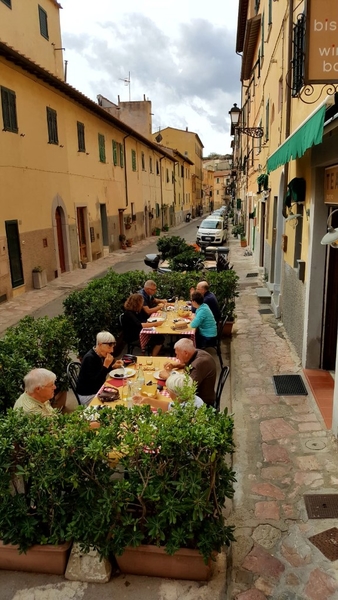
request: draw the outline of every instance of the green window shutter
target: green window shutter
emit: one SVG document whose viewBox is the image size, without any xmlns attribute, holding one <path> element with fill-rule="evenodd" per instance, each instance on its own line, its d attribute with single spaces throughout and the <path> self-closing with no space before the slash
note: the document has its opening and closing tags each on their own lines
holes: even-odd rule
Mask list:
<svg viewBox="0 0 338 600">
<path fill-rule="evenodd" d="M 154 214 L 156 214 L 156 218 L 158 218 L 160 215 L 160 207 L 158 203 L 156 203 L 155 208 L 156 213 Z"/>
<path fill-rule="evenodd" d="M 104 135 L 99 133 L 98 136 L 99 156 L 99 158 L 100 162 L 105 163 L 106 161 L 105 142 L 105 137 Z"/>
<path fill-rule="evenodd" d="M 78 152 L 84 152 L 86 151 L 85 144 L 85 128 L 83 123 L 79 122 L 77 122 L 77 126 L 78 144 Z"/>
<path fill-rule="evenodd" d="M 264 56 L 264 13 L 262 14 L 261 23 L 261 58 L 265 57 Z"/>
<path fill-rule="evenodd" d="M 112 144 L 113 158 L 113 162 L 114 166 L 117 166 L 118 162 L 117 146 L 117 142 L 114 140 L 113 139 Z"/>
<path fill-rule="evenodd" d="M 132 169 L 134 171 L 136 171 L 137 167 L 136 160 L 136 152 L 135 150 L 131 150 Z"/>
<path fill-rule="evenodd" d="M 46 12 L 40 5 L 38 6 L 39 16 L 40 32 L 42 36 L 49 40 L 48 27 L 48 17 Z"/>
<path fill-rule="evenodd" d="M 269 0 L 268 5 L 268 25 L 272 25 L 272 0 Z"/>
<path fill-rule="evenodd" d="M 15 92 L 6 88 L 1 87 L 1 100 L 3 120 L 3 129 L 14 133 L 18 133 L 17 117 L 16 106 L 16 96 Z"/>
<path fill-rule="evenodd" d="M 46 107 L 47 117 L 48 139 L 48 143 L 58 145 L 59 143 L 58 137 L 57 118 L 57 112 L 53 109 L 49 107 Z"/>
<path fill-rule="evenodd" d="M 124 153 L 123 144 L 119 144 L 120 156 L 120 167 L 123 168 L 124 166 Z"/>
</svg>

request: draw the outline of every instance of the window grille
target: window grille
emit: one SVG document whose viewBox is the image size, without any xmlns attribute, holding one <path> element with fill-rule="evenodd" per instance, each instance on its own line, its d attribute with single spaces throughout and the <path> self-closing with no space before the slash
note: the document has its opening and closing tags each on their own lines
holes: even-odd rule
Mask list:
<svg viewBox="0 0 338 600">
<path fill-rule="evenodd" d="M 297 22 L 293 28 L 293 48 L 292 71 L 292 97 L 297 97 L 304 84 L 304 62 L 305 56 L 304 52 L 305 48 L 305 14 L 298 15 Z"/>
<path fill-rule="evenodd" d="M 57 116 L 57 112 L 53 109 L 49 107 L 46 107 L 47 115 L 48 140 L 48 143 L 58 145 L 59 143 L 58 139 Z"/>
</svg>

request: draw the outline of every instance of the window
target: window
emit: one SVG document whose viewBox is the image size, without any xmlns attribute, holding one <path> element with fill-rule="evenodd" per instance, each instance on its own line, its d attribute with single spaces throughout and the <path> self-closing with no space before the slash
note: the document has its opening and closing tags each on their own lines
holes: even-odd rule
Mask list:
<svg viewBox="0 0 338 600">
<path fill-rule="evenodd" d="M 84 152 L 86 151 L 85 144 L 85 128 L 83 123 L 79 122 L 77 122 L 77 126 L 78 146 L 78 151 L 80 152 Z"/>
<path fill-rule="evenodd" d="M 181 177 L 184 178 L 184 166 L 181 166 Z"/>
<path fill-rule="evenodd" d="M 149 157 L 149 169 L 150 173 L 153 173 L 153 164 L 152 157 Z"/>
<path fill-rule="evenodd" d="M 169 170 L 170 169 L 166 168 L 166 181 L 168 184 L 170 180 L 169 177 Z"/>
<path fill-rule="evenodd" d="M 142 170 L 145 171 L 145 156 L 143 151 L 141 154 L 141 158 Z"/>
<path fill-rule="evenodd" d="M 159 175 L 159 162 L 160 161 L 156 160 L 156 175 Z"/>
<path fill-rule="evenodd" d="M 118 164 L 118 146 L 116 141 L 114 139 L 112 142 L 112 146 L 113 162 L 114 166 L 117 166 Z"/>
<path fill-rule="evenodd" d="M 219 184 L 219 179 L 217 176 L 216 181 L 216 183 Z"/>
<path fill-rule="evenodd" d="M 136 151 L 135 150 L 131 150 L 132 169 L 134 171 L 138 170 L 137 169 L 136 155 Z"/>
<path fill-rule="evenodd" d="M 7 6 L 10 8 L 12 8 L 11 4 L 11 0 L 0 0 L 1 1 Z"/>
<path fill-rule="evenodd" d="M 105 137 L 104 135 L 99 133 L 98 136 L 99 157 L 99 161 L 103 163 L 107 162 L 106 161 L 105 142 Z"/>
<path fill-rule="evenodd" d="M 42 36 L 48 40 L 49 40 L 48 29 L 48 17 L 46 12 L 40 5 L 38 6 L 39 16 L 40 32 Z"/>
<path fill-rule="evenodd" d="M 123 145 L 121 142 L 119 145 L 120 161 L 120 167 L 123 168 L 124 166 L 124 150 Z"/>
<path fill-rule="evenodd" d="M 156 203 L 155 208 L 155 213 L 157 219 L 160 215 L 160 207 L 158 203 Z"/>
<path fill-rule="evenodd" d="M 16 108 L 16 96 L 15 92 L 6 88 L 1 87 L 1 100 L 3 120 L 3 129 L 14 133 L 18 133 L 17 117 Z"/>
<path fill-rule="evenodd" d="M 219 190 L 217 190 L 216 194 L 219 195 Z"/>
<path fill-rule="evenodd" d="M 57 112 L 53 109 L 49 107 L 46 107 L 47 115 L 48 140 L 48 143 L 58 145 L 59 141 L 58 140 L 57 117 Z"/>
</svg>

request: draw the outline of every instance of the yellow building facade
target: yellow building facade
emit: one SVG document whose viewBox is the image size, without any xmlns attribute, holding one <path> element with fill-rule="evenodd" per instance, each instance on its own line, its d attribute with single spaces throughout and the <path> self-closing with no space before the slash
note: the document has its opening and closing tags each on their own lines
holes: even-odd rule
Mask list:
<svg viewBox="0 0 338 600">
<path fill-rule="evenodd" d="M 49 37 L 57 47 L 61 46 L 58 3 L 51 0 L 40 1 L 28 0 L 24 3 L 25 15 L 17 18 L 19 0 L 1 0 L 0 5 L 0 136 L 0 188 L 1 192 L 0 215 L 0 298 L 5 299 L 32 288 L 32 269 L 39 267 L 46 271 L 48 280 L 97 258 L 117 248 L 126 241 L 130 244 L 151 234 L 154 228 L 160 228 L 169 223 L 175 209 L 175 171 L 177 160 L 173 155 L 116 118 L 63 81 L 62 52 L 40 52 L 41 25 L 39 7 L 46 11 Z M 26 23 L 25 34 L 17 37 L 18 29 Z M 15 40 L 19 48 L 11 48 Z M 26 56 L 31 49 L 32 56 Z"/>
<path fill-rule="evenodd" d="M 334 85 L 329 85 L 332 75 L 324 76 L 331 58 L 322 59 L 322 83 L 312 82 L 309 74 L 313 65 L 306 53 L 312 52 L 308 37 L 315 28 L 311 20 L 315 14 L 318 30 L 321 14 L 330 15 L 338 22 L 338 10 L 333 3 L 320 4 L 319 0 L 297 3 L 292 0 L 275 1 L 269 0 L 240 0 L 239 4 L 236 52 L 243 52 L 241 73 L 242 91 L 240 110 L 238 127 L 231 127 L 234 138 L 234 167 L 236 171 L 236 195 L 242 200 L 243 218 L 248 239 L 257 264 L 264 272 L 271 295 L 271 306 L 276 316 L 281 319 L 304 367 L 332 371 L 337 369 L 338 281 L 338 253 L 334 247 L 321 242 L 327 228 L 327 222 L 338 228 L 338 197 L 335 186 L 338 179 L 338 100 Z M 336 383 L 332 425 L 334 432 L 338 436 L 338 386 Z M 331 44 L 328 34 L 321 44 Z M 333 83 L 338 85 L 338 76 Z"/>
<path fill-rule="evenodd" d="M 182 130 L 170 127 L 167 127 L 153 134 L 154 141 L 160 134 L 163 145 L 179 151 L 181 155 L 186 156 L 193 164 L 189 172 L 192 179 L 192 192 L 191 205 L 185 207 L 185 212 L 192 212 L 193 217 L 203 213 L 203 196 L 202 192 L 203 174 L 203 145 L 197 133 L 188 131 L 188 129 Z"/>
</svg>

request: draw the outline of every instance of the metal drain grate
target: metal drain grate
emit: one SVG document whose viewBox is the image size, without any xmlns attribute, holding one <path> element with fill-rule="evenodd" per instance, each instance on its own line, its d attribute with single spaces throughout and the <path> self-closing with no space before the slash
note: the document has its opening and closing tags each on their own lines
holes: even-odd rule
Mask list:
<svg viewBox="0 0 338 600">
<path fill-rule="evenodd" d="M 258 277 L 258 273 L 254 272 L 255 273 L 249 273 L 245 276 L 248 277 Z"/>
<path fill-rule="evenodd" d="M 307 512 L 309 519 L 317 519 L 334 518 L 338 518 L 338 494 L 327 494 L 323 495 L 319 494 L 307 494 L 309 495 L 304 495 L 304 499 Z"/>
<path fill-rule="evenodd" d="M 275 387 L 275 391 L 276 395 L 280 396 L 295 395 L 308 395 L 306 388 L 300 375 L 277 375 L 273 377 L 273 382 Z"/>
<path fill-rule="evenodd" d="M 258 312 L 261 314 L 272 314 L 272 310 L 268 308 L 264 308 L 266 309 L 258 309 Z"/>
<path fill-rule="evenodd" d="M 310 537 L 309 539 L 324 555 L 327 558 L 331 561 L 334 561 L 338 559 L 338 529 L 335 527 Z"/>
</svg>

